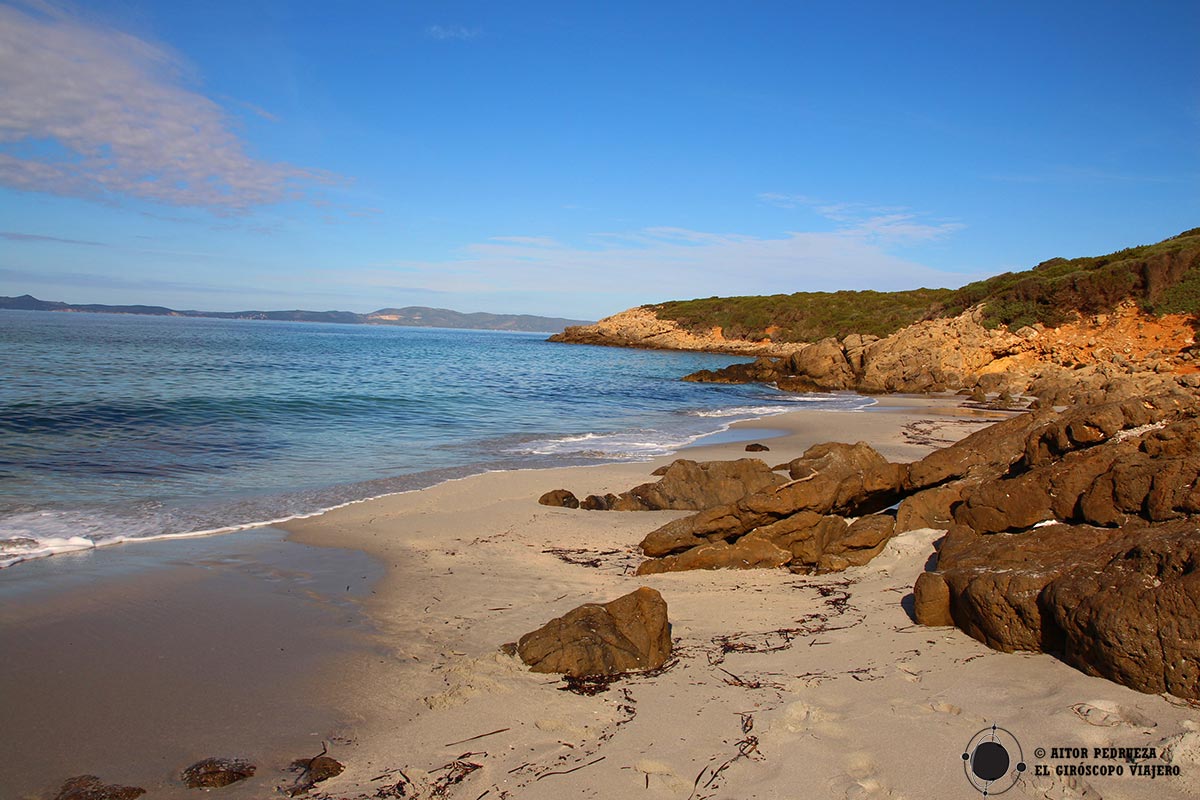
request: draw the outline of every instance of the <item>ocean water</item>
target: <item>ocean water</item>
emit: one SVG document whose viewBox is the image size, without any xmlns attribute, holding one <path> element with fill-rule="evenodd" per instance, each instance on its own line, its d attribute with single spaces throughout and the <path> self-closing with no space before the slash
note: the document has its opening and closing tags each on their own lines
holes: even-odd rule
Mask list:
<svg viewBox="0 0 1200 800">
<path fill-rule="evenodd" d="M 0 567 L 54 553 L 135 539 L 206 534 L 311 514 L 349 502 L 414 489 L 481 471 L 642 459 L 663 455 L 738 421 L 794 409 L 798 403 L 856 411 L 872 401 L 852 395 L 788 395 L 767 387 L 684 383 L 679 376 L 739 360 L 717 355 L 630 350 L 549 343 L 539 334 L 323 324 L 0 311 Z"/>
</svg>

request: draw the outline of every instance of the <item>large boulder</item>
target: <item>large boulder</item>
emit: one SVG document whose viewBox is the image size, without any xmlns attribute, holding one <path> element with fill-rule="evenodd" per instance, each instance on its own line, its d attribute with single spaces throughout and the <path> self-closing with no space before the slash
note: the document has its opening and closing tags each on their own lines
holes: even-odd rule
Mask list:
<svg viewBox="0 0 1200 800">
<path fill-rule="evenodd" d="M 973 309 L 954 318 L 927 321 L 909 326 L 864 348 L 861 355 L 862 366 L 857 389 L 873 393 L 898 392 L 916 393 L 934 391 L 956 390 L 967 385 L 986 368 L 998 359 L 1026 349 L 1022 339 L 1004 330 L 986 330 L 981 323 L 981 310 Z"/>
<path fill-rule="evenodd" d="M 635 486 L 627 494 L 637 499 L 644 508 L 651 510 L 701 510 L 715 506 L 734 502 L 748 494 L 782 484 L 786 480 L 771 470 L 767 464 L 757 458 L 744 458 L 736 460 L 700 462 L 684 459 L 675 460 L 667 467 L 659 481 Z"/>
<path fill-rule="evenodd" d="M 1054 411 L 1024 413 L 980 429 L 948 447 L 936 450 L 908 466 L 906 488 L 910 490 L 920 490 L 965 477 L 973 471 L 977 472 L 982 468 L 995 477 L 1004 473 L 1025 454 L 1029 433 L 1057 416 Z"/>
<path fill-rule="evenodd" d="M 655 669 L 663 665 L 670 655 L 672 646 L 666 604 L 658 591 L 644 587 L 605 604 L 585 604 L 521 637 L 517 647 L 518 656 L 535 672 L 560 673 L 576 677 L 617 674 L 630 671 Z"/>
<path fill-rule="evenodd" d="M 1056 524 L 1021 533 L 981 535 L 965 527 L 952 528 L 941 545 L 936 571 L 922 573 L 913 589 L 917 621 L 928 626 L 953 624 L 992 647 L 1004 651 L 1028 650 L 1053 652 L 1081 670 L 1149 693 L 1167 692 L 1190 699 L 1200 699 L 1200 525 L 1194 519 L 1119 528 Z"/>
<path fill-rule="evenodd" d="M 794 379 L 798 378 L 814 388 L 839 390 L 853 387 L 856 381 L 856 376 L 840 343 L 834 338 L 827 338 L 803 348 L 784 361 L 782 367 L 786 377 Z M 781 383 L 779 388 L 789 388 Z"/>
<path fill-rule="evenodd" d="M 1117 437 L 1118 427 L 1104 443 L 1068 453 L 1046 464 L 1046 455 L 1048 442 L 1054 435 L 1035 431 L 1029 442 L 1037 465 L 1011 477 L 980 484 L 954 511 L 955 521 L 982 533 L 1023 530 L 1039 522 L 1051 520 L 1084 522 L 1107 526 L 1123 525 L 1139 519 L 1162 521 L 1200 512 L 1200 420 L 1190 418 Z M 1116 421 L 1090 415 L 1085 426 L 1078 418 L 1058 430 L 1072 441 L 1114 428 Z M 1109 406 L 1102 410 L 1119 413 L 1119 408 Z"/>
<path fill-rule="evenodd" d="M 1110 679 L 1147 693 L 1167 693 L 1193 699 L 1200 698 L 1200 526 L 1187 521 L 1127 534 L 1106 550 L 1095 569 L 1076 569 L 1049 583 L 1040 598 L 1046 614 L 1061 631 L 1063 659 L 1085 672 Z"/>
</svg>

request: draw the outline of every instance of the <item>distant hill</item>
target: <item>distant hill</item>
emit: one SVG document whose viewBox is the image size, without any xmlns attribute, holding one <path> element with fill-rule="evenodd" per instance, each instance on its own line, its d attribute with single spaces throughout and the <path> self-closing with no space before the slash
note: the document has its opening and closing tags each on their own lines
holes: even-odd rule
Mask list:
<svg viewBox="0 0 1200 800">
<path fill-rule="evenodd" d="M 482 312 L 464 313 L 452 310 L 424 307 L 387 308 L 366 314 L 343 311 L 308 311 L 304 310 L 219 312 L 179 310 L 158 306 L 132 305 L 72 304 L 56 301 L 44 301 L 27 294 L 17 297 L 0 297 L 0 310 L 26 310 L 83 313 L 99 313 L 208 318 L 388 325 L 411 327 L 426 327 L 556 333 L 569 326 L 591 324 L 586 321 L 528 315 L 491 314 Z"/>
</svg>

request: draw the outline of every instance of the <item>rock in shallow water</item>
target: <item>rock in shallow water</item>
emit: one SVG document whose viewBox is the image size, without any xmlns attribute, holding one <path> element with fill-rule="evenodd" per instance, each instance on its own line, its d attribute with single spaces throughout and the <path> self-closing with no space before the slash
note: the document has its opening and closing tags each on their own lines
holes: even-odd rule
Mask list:
<svg viewBox="0 0 1200 800">
<path fill-rule="evenodd" d="M 660 593 L 653 589 L 643 587 L 605 604 L 585 604 L 521 637 L 517 648 L 519 657 L 535 672 L 560 673 L 575 677 L 616 674 L 629 671 L 655 669 L 663 665 L 670 656 L 672 646 L 666 604 Z"/>
<path fill-rule="evenodd" d="M 104 784 L 99 777 L 92 775 L 82 775 L 70 779 L 65 782 L 55 800 L 134 800 L 144 794 L 146 790 L 139 787 L 122 786 L 114 784 Z"/>
<path fill-rule="evenodd" d="M 243 759 L 209 758 L 187 767 L 180 776 L 183 783 L 190 788 L 217 788 L 226 786 L 253 776 L 256 770 L 255 765 Z"/>
</svg>

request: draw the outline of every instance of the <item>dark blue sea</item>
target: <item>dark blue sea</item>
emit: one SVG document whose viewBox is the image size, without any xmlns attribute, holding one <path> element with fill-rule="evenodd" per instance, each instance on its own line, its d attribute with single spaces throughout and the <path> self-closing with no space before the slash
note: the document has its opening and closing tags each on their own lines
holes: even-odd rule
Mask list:
<svg viewBox="0 0 1200 800">
<path fill-rule="evenodd" d="M 715 368 L 739 359 L 716 355 L 632 350 L 548 343 L 544 334 L 0 310 L 0 567 L 44 555 L 130 539 L 217 532 L 309 514 L 368 497 L 420 488 L 449 479 L 490 470 L 647 459 L 670 452 L 738 421 L 807 406 L 859 410 L 871 401 L 852 395 L 788 395 L 767 387 L 685 383 L 678 378 L 700 368 Z"/>
</svg>

